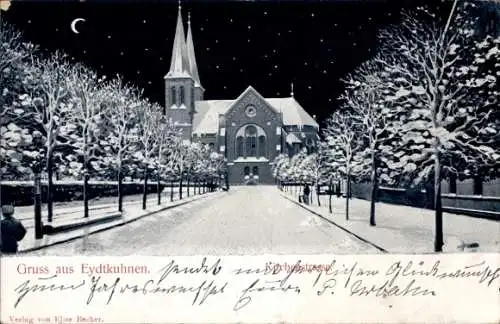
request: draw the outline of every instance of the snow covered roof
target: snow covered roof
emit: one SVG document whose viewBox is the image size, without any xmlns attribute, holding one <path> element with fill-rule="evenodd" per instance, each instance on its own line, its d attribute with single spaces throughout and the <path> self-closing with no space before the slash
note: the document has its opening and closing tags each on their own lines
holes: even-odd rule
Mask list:
<svg viewBox="0 0 500 324">
<path fill-rule="evenodd" d="M 266 101 L 272 106 L 279 111 L 283 113 L 283 122 L 285 126 L 294 125 L 305 125 L 314 127 L 319 128 L 318 124 L 292 96 L 288 98 L 266 98 Z"/>
<path fill-rule="evenodd" d="M 193 122 L 193 134 L 213 134 L 217 133 L 218 129 L 219 114 L 225 114 L 238 99 L 234 100 L 214 100 L 198 101 L 195 103 L 196 109 Z M 265 101 L 277 111 L 283 113 L 283 122 L 285 126 L 297 125 L 301 126 L 305 125 L 319 128 L 318 124 L 292 96 L 288 98 L 264 98 Z"/>
<path fill-rule="evenodd" d="M 293 145 L 295 143 L 302 143 L 302 141 L 298 138 L 296 134 L 293 133 L 289 133 L 286 137 L 286 142 L 289 144 Z"/>
<path fill-rule="evenodd" d="M 194 114 L 193 123 L 193 134 L 217 134 L 218 128 L 219 114 L 225 114 L 234 101 L 235 100 L 207 100 L 203 101 L 196 101 L 195 106 L 196 113 Z"/>
</svg>

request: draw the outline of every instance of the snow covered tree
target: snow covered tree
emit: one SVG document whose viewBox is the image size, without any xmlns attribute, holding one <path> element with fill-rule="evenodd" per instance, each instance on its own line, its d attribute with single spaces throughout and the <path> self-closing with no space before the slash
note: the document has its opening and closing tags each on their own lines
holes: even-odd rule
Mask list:
<svg viewBox="0 0 500 324">
<path fill-rule="evenodd" d="M 63 127 L 73 133 L 71 143 L 75 150 L 76 155 L 81 158 L 81 167 L 83 174 L 83 186 L 84 218 L 89 217 L 88 183 L 90 176 L 91 166 L 95 169 L 99 168 L 99 160 L 103 153 L 103 140 L 108 137 L 110 129 L 106 124 L 105 114 L 109 106 L 105 104 L 109 92 L 105 91 L 104 82 L 104 78 L 99 78 L 97 74 L 93 71 L 80 64 L 76 64 L 71 69 L 69 77 L 69 89 L 71 97 L 69 104 L 72 108 L 63 119 L 67 123 Z"/>
<path fill-rule="evenodd" d="M 358 168 L 358 176 L 362 176 L 365 170 L 370 176 L 370 180 L 372 185 L 371 192 L 371 202 L 369 222 L 371 226 L 376 226 L 375 215 L 375 205 L 377 197 L 381 159 L 381 155 L 392 151 L 389 144 L 400 131 L 400 121 L 396 118 L 401 109 L 397 107 L 393 107 L 389 102 L 385 102 L 386 86 L 390 80 L 384 77 L 383 68 L 373 59 L 366 62 L 353 72 L 345 81 L 347 89 L 341 97 L 347 107 L 353 111 L 353 117 L 361 124 L 361 133 L 365 140 L 366 145 L 358 153 L 357 157 L 360 161 Z"/>
<path fill-rule="evenodd" d="M 48 181 L 47 197 L 48 221 L 51 222 L 53 214 L 53 188 L 54 154 L 58 146 L 63 146 L 67 142 L 71 125 L 66 124 L 64 119 L 71 107 L 67 104 L 70 97 L 69 89 L 70 85 L 69 78 L 71 66 L 66 60 L 65 54 L 57 52 L 47 59 L 39 59 L 35 60 L 29 76 L 25 82 L 35 85 L 27 87 L 28 93 L 25 93 L 19 97 L 23 111 L 19 116 L 23 124 L 35 131 L 42 133 L 43 138 L 44 160 L 46 168 Z"/>
<path fill-rule="evenodd" d="M 158 128 L 156 132 L 156 136 L 157 150 L 155 154 L 155 158 L 157 178 L 157 204 L 160 205 L 161 203 L 161 183 L 162 177 L 168 170 L 168 160 L 171 155 L 171 149 L 173 148 L 175 140 L 177 135 L 174 130 L 171 124 L 166 120 L 165 116 L 158 116 L 159 119 L 158 124 Z M 155 105 L 154 111 L 161 111 L 161 107 L 159 105 Z"/>
<path fill-rule="evenodd" d="M 138 134 L 138 144 L 137 151 L 133 156 L 141 162 L 143 170 L 143 199 L 142 208 L 146 210 L 148 180 L 151 170 L 153 170 L 155 166 L 155 158 L 154 154 L 157 152 L 158 138 L 157 134 L 159 126 L 163 116 L 159 107 L 145 100 L 143 100 L 140 105 L 137 113 L 139 129 Z"/>
<path fill-rule="evenodd" d="M 107 141 L 103 146 L 105 150 L 110 151 L 117 172 L 118 188 L 118 210 L 121 212 L 123 208 L 123 192 L 124 164 L 132 154 L 131 147 L 137 139 L 137 126 L 135 122 L 137 117 L 137 111 L 140 105 L 140 98 L 141 94 L 139 90 L 124 84 L 123 80 L 118 76 L 105 86 L 106 98 L 105 103 L 108 107 L 106 117 L 109 122 L 111 127 Z"/>
<path fill-rule="evenodd" d="M 441 182 L 443 174 L 452 173 L 466 175 L 475 172 L 476 166 L 485 166 L 489 168 L 497 164 L 500 156 L 498 149 L 498 126 L 492 117 L 495 113 L 494 103 L 498 101 L 498 71 L 487 67 L 497 66 L 500 57 L 499 40 L 488 36 L 483 39 L 477 39 L 473 27 L 474 20 L 467 8 L 475 4 L 466 1 L 455 8 L 456 1 L 444 27 L 426 10 L 411 14 L 405 14 L 401 25 L 389 28 L 381 33 L 384 58 L 379 61 L 385 65 L 385 73 L 394 81 L 387 85 L 392 94 L 386 99 L 393 104 L 408 107 L 407 114 L 401 116 L 400 121 L 404 124 L 400 144 L 401 149 L 395 152 L 396 160 L 388 165 L 394 170 L 399 170 L 414 183 L 421 183 L 433 179 L 433 191 L 436 223 L 435 252 L 442 251 L 443 241 L 443 228 L 441 200 Z"/>
<path fill-rule="evenodd" d="M 285 180 L 286 180 L 286 178 L 285 174 L 287 170 L 289 161 L 290 159 L 287 154 L 281 154 L 277 155 L 273 162 L 272 167 L 272 172 L 273 176 L 276 180 L 279 187 L 281 188 L 281 182 Z"/>
<path fill-rule="evenodd" d="M 336 110 L 328 120 L 325 129 L 323 130 L 327 149 L 325 153 L 330 161 L 333 161 L 338 168 L 337 173 L 344 176 L 346 180 L 346 219 L 349 220 L 349 202 L 351 191 L 351 180 L 354 169 L 358 163 L 355 159 L 356 154 L 359 152 L 363 145 L 360 133 L 360 125 L 353 113 L 348 110 Z"/>
</svg>

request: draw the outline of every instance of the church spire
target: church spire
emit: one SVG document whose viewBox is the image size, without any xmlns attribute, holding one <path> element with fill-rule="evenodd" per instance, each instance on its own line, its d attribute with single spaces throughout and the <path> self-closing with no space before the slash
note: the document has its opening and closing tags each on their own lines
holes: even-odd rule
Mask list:
<svg viewBox="0 0 500 324">
<path fill-rule="evenodd" d="M 176 30 L 173 46 L 171 64 L 167 77 L 178 77 L 189 76 L 189 61 L 188 61 L 184 29 L 182 18 L 181 9 L 181 4 L 179 0 L 179 6 Z"/>
<path fill-rule="evenodd" d="M 190 13 L 188 13 L 188 22 L 187 45 L 186 43 L 187 49 L 187 54 L 189 65 L 189 71 L 191 75 L 195 82 L 195 86 L 200 87 L 201 87 L 201 84 L 198 71 L 195 53 L 194 49 L 194 45 L 192 36 L 191 21 Z"/>
</svg>

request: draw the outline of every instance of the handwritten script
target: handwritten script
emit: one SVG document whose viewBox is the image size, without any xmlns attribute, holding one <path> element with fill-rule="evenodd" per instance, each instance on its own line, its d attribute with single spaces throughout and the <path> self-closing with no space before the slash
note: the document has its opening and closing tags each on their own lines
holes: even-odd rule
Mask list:
<svg viewBox="0 0 500 324">
<path fill-rule="evenodd" d="M 294 297 L 321 298 L 339 294 L 346 297 L 359 298 L 367 297 L 384 298 L 394 296 L 403 298 L 422 297 L 432 298 L 440 295 L 441 281 L 465 281 L 490 289 L 498 289 L 498 280 L 500 276 L 500 268 L 491 266 L 485 261 L 480 261 L 456 268 L 443 268 L 440 261 L 395 260 L 389 264 L 369 266 L 359 264 L 358 262 L 344 263 L 334 258 L 328 266 L 305 266 L 300 259 L 288 266 L 279 266 L 270 261 L 260 267 L 232 267 L 224 264 L 224 259 L 204 257 L 195 264 L 186 264 L 176 259 L 171 260 L 157 270 L 150 273 L 134 275 L 88 273 L 79 275 L 45 274 L 32 276 L 15 285 L 13 307 L 17 308 L 22 306 L 24 301 L 29 298 L 41 298 L 50 293 L 70 293 L 75 292 L 75 296 L 86 296 L 80 301 L 88 305 L 98 302 L 105 306 L 110 304 L 116 299 L 126 295 L 161 298 L 172 296 L 186 298 L 192 306 L 199 306 L 218 299 L 230 300 L 232 311 L 239 311 L 247 307 L 256 299 L 274 294 L 276 298 Z"/>
</svg>

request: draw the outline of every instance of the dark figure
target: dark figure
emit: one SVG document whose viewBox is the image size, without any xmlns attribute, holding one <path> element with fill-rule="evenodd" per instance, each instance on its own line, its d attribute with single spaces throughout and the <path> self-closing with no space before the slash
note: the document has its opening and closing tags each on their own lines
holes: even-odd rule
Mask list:
<svg viewBox="0 0 500 324">
<path fill-rule="evenodd" d="M 309 203 L 310 188 L 309 188 L 308 184 L 306 184 L 303 190 L 303 202 L 308 205 Z"/>
<path fill-rule="evenodd" d="M 14 212 L 14 207 L 11 205 L 3 205 L 2 210 L 3 218 L 1 222 L 1 251 L 6 254 L 11 253 L 15 254 L 18 250 L 18 241 L 22 240 L 26 234 L 26 230 L 20 221 L 16 220 L 13 216 Z"/>
</svg>

